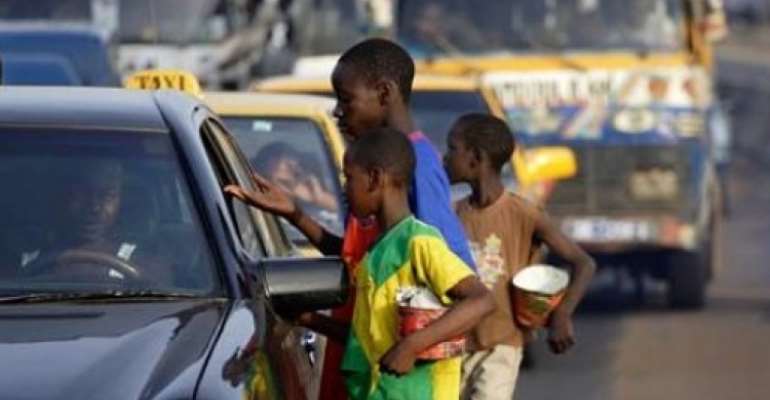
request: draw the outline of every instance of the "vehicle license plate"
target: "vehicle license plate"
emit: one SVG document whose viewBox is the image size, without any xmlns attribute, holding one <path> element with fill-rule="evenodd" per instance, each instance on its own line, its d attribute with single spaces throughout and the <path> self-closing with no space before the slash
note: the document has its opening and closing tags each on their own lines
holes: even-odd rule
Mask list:
<svg viewBox="0 0 770 400">
<path fill-rule="evenodd" d="M 578 219 L 565 220 L 562 225 L 562 230 L 575 241 L 606 242 L 647 241 L 654 238 L 653 226 L 647 221 L 635 220 L 617 220 L 602 218 L 582 218 Z"/>
</svg>

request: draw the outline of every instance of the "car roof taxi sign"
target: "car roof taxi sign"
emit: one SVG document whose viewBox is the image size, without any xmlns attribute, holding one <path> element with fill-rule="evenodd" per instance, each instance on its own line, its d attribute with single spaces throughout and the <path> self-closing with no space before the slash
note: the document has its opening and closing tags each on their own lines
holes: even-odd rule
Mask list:
<svg viewBox="0 0 770 400">
<path fill-rule="evenodd" d="M 164 89 L 173 89 L 182 91 L 197 97 L 202 97 L 202 91 L 199 83 L 196 77 L 192 74 L 186 71 L 169 69 L 165 70 L 159 69 L 154 70 L 149 70 L 139 71 L 127 77 L 124 82 L 124 87 L 128 89 L 153 90 Z"/>
</svg>

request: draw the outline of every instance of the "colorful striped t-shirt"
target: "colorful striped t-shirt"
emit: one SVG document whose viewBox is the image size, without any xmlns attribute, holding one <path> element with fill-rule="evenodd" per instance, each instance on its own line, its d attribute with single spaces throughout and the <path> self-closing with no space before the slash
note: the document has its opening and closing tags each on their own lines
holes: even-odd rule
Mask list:
<svg viewBox="0 0 770 400">
<path fill-rule="evenodd" d="M 395 296 L 400 287 L 428 287 L 444 304 L 451 304 L 447 292 L 463 279 L 474 275 L 473 271 L 450 250 L 436 229 L 410 216 L 393 227 L 367 252 L 357 269 L 356 296 L 350 335 L 342 364 L 350 399 L 446 399 L 459 397 L 460 373 L 460 357 L 431 362 L 419 362 L 407 375 L 399 377 L 379 373 L 379 361 L 389 349 L 398 342 L 398 307 Z"/>
</svg>

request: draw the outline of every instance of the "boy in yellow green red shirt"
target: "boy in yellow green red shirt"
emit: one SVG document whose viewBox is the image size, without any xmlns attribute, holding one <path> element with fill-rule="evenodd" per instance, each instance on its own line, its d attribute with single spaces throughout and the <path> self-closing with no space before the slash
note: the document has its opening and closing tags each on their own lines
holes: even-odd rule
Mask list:
<svg viewBox="0 0 770 400">
<path fill-rule="evenodd" d="M 562 302 L 552 313 L 549 323 L 549 344 L 555 353 L 564 353 L 574 344 L 574 332 L 571 317 L 595 270 L 595 263 L 585 252 L 551 224 L 541 208 L 531 204 L 520 196 L 506 191 L 501 179 L 501 169 L 510 160 L 514 150 L 514 138 L 505 122 L 487 114 L 467 114 L 457 120 L 450 131 L 445 167 L 452 183 L 468 183 L 473 191 L 470 195 L 456 204 L 456 210 L 470 241 L 480 279 L 491 290 L 496 301 L 496 310 L 484 318 L 470 336 L 471 353 L 465 357 L 463 365 L 462 399 L 511 399 L 514 393 L 524 341 L 523 333 L 516 323 L 514 310 L 511 305 L 512 293 L 511 277 L 520 269 L 532 263 L 542 243 L 546 244 L 551 252 L 574 267 L 572 278 Z"/>
<path fill-rule="evenodd" d="M 383 232 L 360 262 L 356 272 L 356 293 L 352 324 L 348 327 L 321 314 L 304 314 L 299 318 L 302 324 L 330 336 L 349 331 L 342 364 L 348 395 L 352 399 L 455 399 L 459 397 L 461 370 L 461 358 L 454 357 L 433 361 L 417 361 L 417 355 L 434 344 L 452 339 L 467 332 L 495 307 L 490 293 L 466 264 L 452 252 L 436 229 L 418 220 L 412 215 L 407 197 L 415 161 L 412 145 L 406 136 L 389 128 L 380 128 L 364 135 L 351 145 L 345 156 L 344 173 L 346 178 L 345 191 L 351 211 L 357 217 L 375 216 Z M 399 320 L 397 296 L 398 290 L 411 287 L 427 288 L 450 309 L 423 329 L 399 338 Z"/>
</svg>

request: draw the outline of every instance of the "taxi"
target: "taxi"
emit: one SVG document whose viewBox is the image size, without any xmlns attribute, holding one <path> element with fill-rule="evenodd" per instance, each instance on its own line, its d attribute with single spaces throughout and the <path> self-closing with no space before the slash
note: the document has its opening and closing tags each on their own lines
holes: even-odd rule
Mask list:
<svg viewBox="0 0 770 400">
<path fill-rule="evenodd" d="M 345 212 L 342 200 L 341 176 L 342 164 L 345 145 L 332 114 L 334 101 L 320 96 L 285 94 L 206 92 L 202 98 L 220 117 L 233 134 L 239 146 L 256 172 L 276 183 L 294 195 L 296 199 L 311 216 L 331 232 L 342 236 Z M 304 236 L 288 223 L 284 223 L 284 228 L 304 255 L 318 254 Z"/>
<path fill-rule="evenodd" d="M 253 188 L 250 166 L 223 122 L 199 99 L 175 90 L 136 90 L 95 88 L 5 87 L 0 90 L 0 181 L 6 189 L 0 200 L 0 302 L 0 398 L 126 398 L 149 399 L 212 398 L 308 399 L 315 379 L 308 353 L 299 345 L 303 331 L 282 321 L 279 314 L 330 308 L 344 301 L 347 281 L 341 262 L 336 258 L 292 259 L 292 245 L 276 219 L 223 194 L 223 185 L 236 184 Z M 145 80 L 145 88 L 165 88 L 156 77 Z"/>
<path fill-rule="evenodd" d="M 446 151 L 448 132 L 453 122 L 463 114 L 473 112 L 488 113 L 505 120 L 505 113 L 493 90 L 472 77 L 417 73 L 414 79 L 410 105 L 416 125 L 427 135 L 442 154 Z M 576 170 L 574 154 L 566 148 L 548 147 L 525 150 L 519 145 L 512 159 L 512 167 L 503 168 L 503 177 L 510 190 L 516 187 L 518 191 L 533 200 L 539 201 L 545 196 L 551 181 L 572 176 Z M 294 75 L 270 78 L 252 83 L 252 89 L 261 92 L 284 93 L 300 93 L 333 96 L 333 90 L 329 78 L 317 76 L 298 76 Z M 453 198 L 458 199 L 467 193 L 465 186 L 454 186 L 453 191 Z"/>
</svg>

